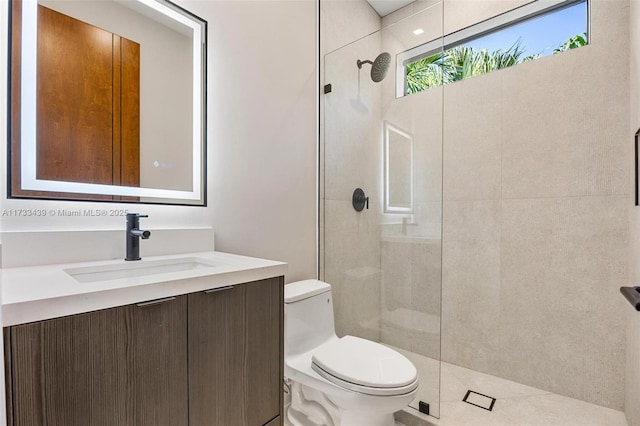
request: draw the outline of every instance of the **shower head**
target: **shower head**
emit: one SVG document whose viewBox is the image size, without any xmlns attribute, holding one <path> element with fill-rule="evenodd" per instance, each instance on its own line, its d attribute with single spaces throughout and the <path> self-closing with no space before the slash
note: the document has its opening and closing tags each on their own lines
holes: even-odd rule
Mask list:
<svg viewBox="0 0 640 426">
<path fill-rule="evenodd" d="M 361 69 L 363 64 L 368 63 L 372 65 L 371 70 L 371 80 L 377 83 L 380 82 L 385 78 L 388 71 L 391 60 L 391 56 L 388 52 L 384 52 L 379 54 L 373 62 L 369 60 L 363 60 L 365 61 L 358 60 L 357 63 L 358 68 Z"/>
</svg>

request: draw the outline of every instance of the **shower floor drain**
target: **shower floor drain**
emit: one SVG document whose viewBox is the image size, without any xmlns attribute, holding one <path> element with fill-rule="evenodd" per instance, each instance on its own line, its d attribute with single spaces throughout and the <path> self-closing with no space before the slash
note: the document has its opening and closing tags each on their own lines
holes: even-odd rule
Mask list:
<svg viewBox="0 0 640 426">
<path fill-rule="evenodd" d="M 463 399 L 463 401 L 467 403 L 492 412 L 496 399 L 495 398 L 470 390 L 469 389 Z"/>
</svg>

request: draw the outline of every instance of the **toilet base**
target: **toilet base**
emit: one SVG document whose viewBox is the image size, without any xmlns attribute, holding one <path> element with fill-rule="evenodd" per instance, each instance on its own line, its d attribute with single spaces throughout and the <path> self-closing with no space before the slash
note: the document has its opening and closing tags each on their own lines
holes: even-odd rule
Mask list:
<svg viewBox="0 0 640 426">
<path fill-rule="evenodd" d="M 291 380 L 290 385 L 291 403 L 286 410 L 285 418 L 294 426 L 341 426 L 340 420 L 339 409 L 320 392 Z"/>
<path fill-rule="evenodd" d="M 291 386 L 291 403 L 285 410 L 285 425 L 300 426 L 396 426 L 393 413 L 386 413 L 376 412 L 376 407 L 354 407 L 354 409 L 340 409 L 331 399 L 341 399 L 326 395 L 317 390 L 292 381 Z"/>
</svg>

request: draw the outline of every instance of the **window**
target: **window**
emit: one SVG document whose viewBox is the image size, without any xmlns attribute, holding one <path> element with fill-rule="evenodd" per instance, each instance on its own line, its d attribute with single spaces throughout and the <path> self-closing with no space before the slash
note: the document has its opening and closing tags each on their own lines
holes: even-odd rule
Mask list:
<svg viewBox="0 0 640 426">
<path fill-rule="evenodd" d="M 459 31 L 409 50 L 398 55 L 398 74 L 397 93 L 399 97 L 468 78 L 586 45 L 588 41 L 588 0 L 555 0 L 553 1 L 535 1 L 526 5 Z"/>
</svg>

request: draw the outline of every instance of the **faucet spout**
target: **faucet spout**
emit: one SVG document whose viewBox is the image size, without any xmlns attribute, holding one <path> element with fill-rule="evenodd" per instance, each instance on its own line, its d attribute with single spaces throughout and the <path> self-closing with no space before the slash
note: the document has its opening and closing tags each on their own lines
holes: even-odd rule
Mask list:
<svg viewBox="0 0 640 426">
<path fill-rule="evenodd" d="M 145 217 L 149 216 L 136 213 L 127 213 L 126 218 L 126 254 L 125 261 L 132 261 L 141 260 L 139 252 L 139 239 L 148 239 L 152 233 L 147 230 L 143 230 L 139 229 L 139 219 Z"/>
<path fill-rule="evenodd" d="M 139 237 L 143 239 L 147 239 L 150 237 L 151 233 L 150 231 L 146 230 L 135 229 L 131 229 L 130 234 L 130 235 L 135 237 Z"/>
</svg>

